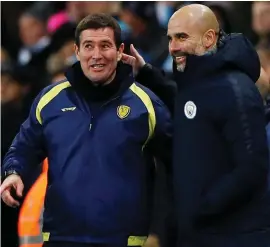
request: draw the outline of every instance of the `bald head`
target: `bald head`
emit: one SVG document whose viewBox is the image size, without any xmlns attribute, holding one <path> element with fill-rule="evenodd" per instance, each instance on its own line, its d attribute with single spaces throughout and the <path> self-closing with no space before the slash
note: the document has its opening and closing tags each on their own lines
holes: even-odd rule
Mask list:
<svg viewBox="0 0 270 247">
<path fill-rule="evenodd" d="M 191 28 L 197 29 L 203 33 L 205 33 L 207 30 L 212 29 L 216 32 L 220 31 L 219 30 L 219 24 L 215 15 L 213 11 L 208 7 L 204 5 L 198 4 L 191 4 L 181 8 L 173 14 L 171 18 L 170 19 L 170 23 L 171 21 L 176 22 L 181 22 L 179 21 L 189 22 L 189 27 L 193 27 Z"/>
<path fill-rule="evenodd" d="M 215 51 L 218 35 L 219 29 L 219 25 L 216 17 L 212 10 L 206 6 L 198 4 L 192 4 L 183 7 L 174 13 L 170 19 L 168 25 L 168 29 L 167 33 L 169 41 L 169 50 L 175 61 L 180 72 L 185 69 L 186 61 L 185 59 L 187 54 L 203 55 L 208 51 Z"/>
</svg>

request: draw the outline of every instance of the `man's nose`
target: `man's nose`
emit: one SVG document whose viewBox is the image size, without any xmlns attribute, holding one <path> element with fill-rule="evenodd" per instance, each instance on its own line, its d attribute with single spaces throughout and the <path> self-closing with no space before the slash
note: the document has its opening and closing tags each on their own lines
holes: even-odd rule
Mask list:
<svg viewBox="0 0 270 247">
<path fill-rule="evenodd" d="M 174 40 L 172 40 L 169 45 L 169 50 L 171 54 L 172 54 L 178 51 L 181 51 L 182 48 L 180 47 L 182 47 L 181 42 L 178 42 Z"/>
<path fill-rule="evenodd" d="M 93 51 L 92 59 L 93 57 L 93 59 L 97 59 L 101 58 L 101 53 L 99 48 L 97 47 L 95 47 Z"/>
</svg>

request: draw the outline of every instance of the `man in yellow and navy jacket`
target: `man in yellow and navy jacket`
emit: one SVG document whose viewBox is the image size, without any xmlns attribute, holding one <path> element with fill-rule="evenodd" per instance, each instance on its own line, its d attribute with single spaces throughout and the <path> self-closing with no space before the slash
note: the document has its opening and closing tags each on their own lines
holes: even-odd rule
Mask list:
<svg viewBox="0 0 270 247">
<path fill-rule="evenodd" d="M 22 125 L 5 158 L 3 166 L 6 178 L 1 186 L 1 195 L 6 204 L 14 206 L 19 204 L 10 194 L 11 188 L 15 188 L 18 196 L 22 195 L 24 180 L 30 170 L 48 156 L 48 183 L 46 191 L 43 233 L 46 247 L 111 246 L 117 247 L 136 246 L 159 246 L 155 236 L 165 224 L 164 208 L 158 211 L 156 205 L 163 205 L 159 200 L 154 200 L 155 172 L 160 167 L 148 162 L 155 157 L 158 164 L 165 164 L 168 168 L 170 160 L 171 121 L 169 112 L 163 103 L 151 91 L 135 82 L 132 73 L 132 68 L 120 62 L 124 47 L 121 41 L 121 30 L 115 19 L 105 14 L 89 15 L 78 24 L 75 34 L 75 50 L 78 60 L 66 73 L 67 80 L 54 84 L 42 90 L 33 103 L 29 117 Z"/>
</svg>

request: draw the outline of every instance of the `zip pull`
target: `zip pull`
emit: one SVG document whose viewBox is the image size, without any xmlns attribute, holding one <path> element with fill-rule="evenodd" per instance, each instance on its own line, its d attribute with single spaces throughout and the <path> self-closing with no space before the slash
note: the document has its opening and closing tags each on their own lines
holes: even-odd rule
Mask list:
<svg viewBox="0 0 270 247">
<path fill-rule="evenodd" d="M 92 125 L 93 121 L 93 116 L 91 116 L 91 121 L 89 127 L 89 131 L 91 131 L 92 127 L 93 123 Z"/>
</svg>

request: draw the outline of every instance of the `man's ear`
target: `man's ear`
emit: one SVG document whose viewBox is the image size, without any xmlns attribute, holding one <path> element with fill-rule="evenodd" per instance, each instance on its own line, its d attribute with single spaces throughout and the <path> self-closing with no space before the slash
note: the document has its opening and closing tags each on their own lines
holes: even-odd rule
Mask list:
<svg viewBox="0 0 270 247">
<path fill-rule="evenodd" d="M 79 47 L 75 44 L 74 45 L 74 49 L 77 60 L 80 61 L 79 51 Z"/>
<path fill-rule="evenodd" d="M 122 43 L 119 48 L 117 54 L 118 52 L 117 57 L 117 61 L 120 61 L 122 59 L 122 55 L 124 51 L 124 43 Z"/>
<path fill-rule="evenodd" d="M 208 48 L 212 47 L 215 43 L 216 36 L 216 32 L 212 29 L 210 29 L 204 34 L 203 39 L 203 45 L 207 48 Z"/>
</svg>

